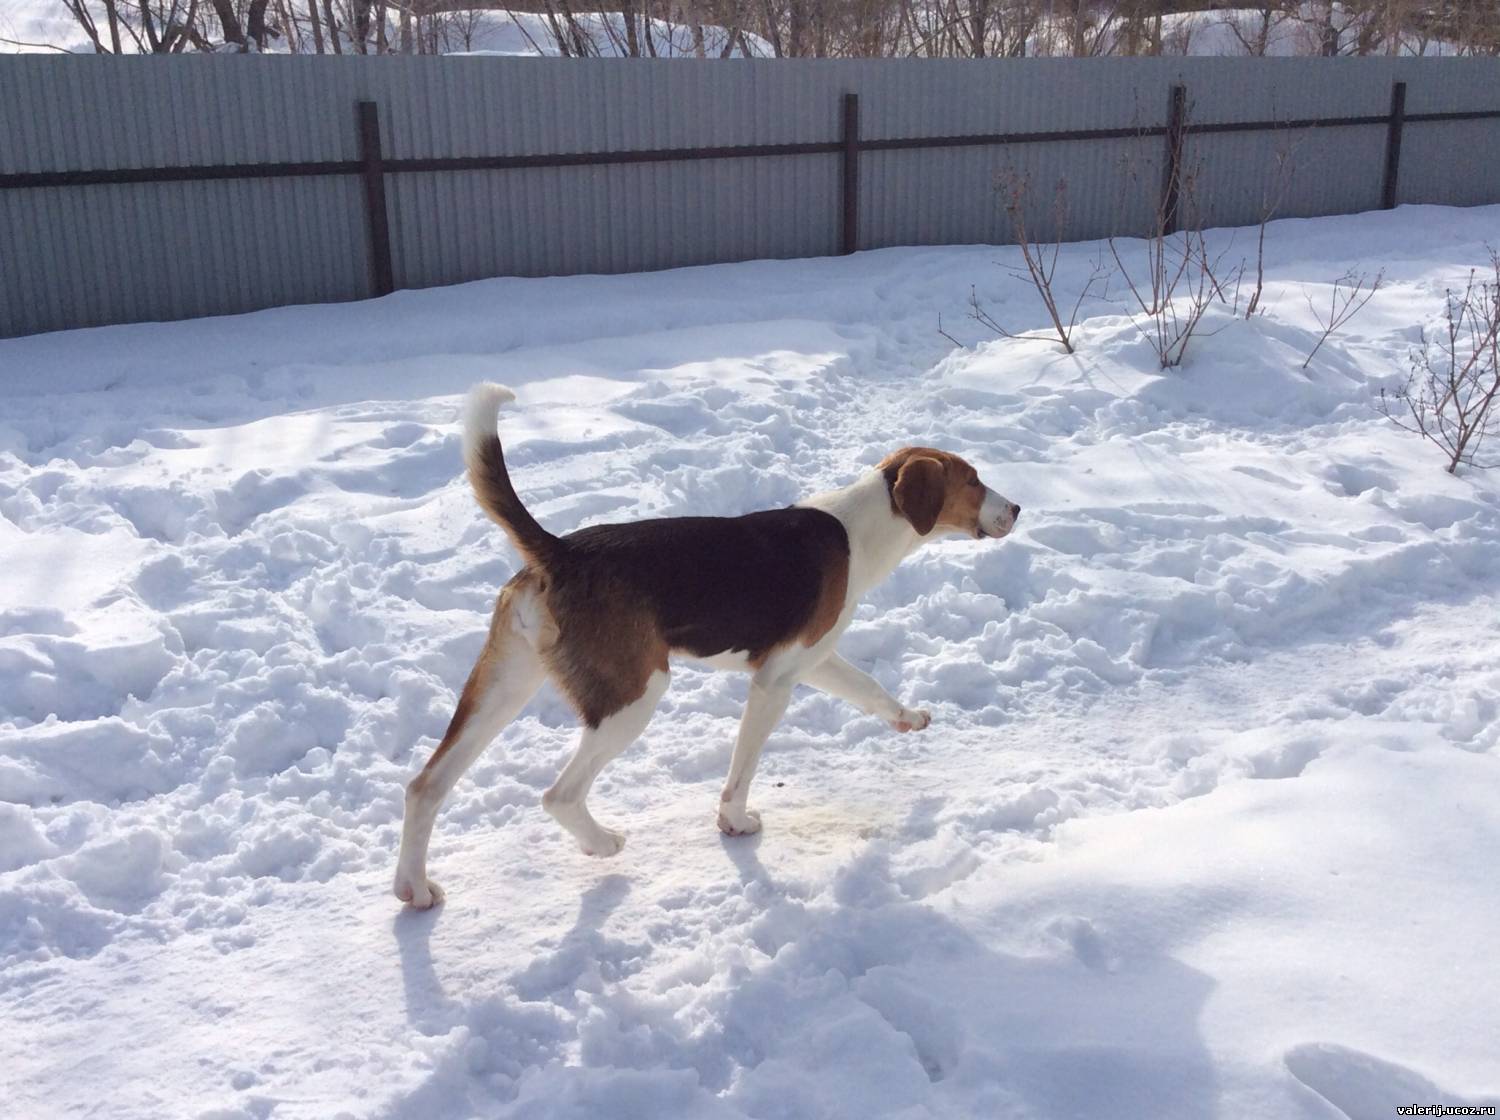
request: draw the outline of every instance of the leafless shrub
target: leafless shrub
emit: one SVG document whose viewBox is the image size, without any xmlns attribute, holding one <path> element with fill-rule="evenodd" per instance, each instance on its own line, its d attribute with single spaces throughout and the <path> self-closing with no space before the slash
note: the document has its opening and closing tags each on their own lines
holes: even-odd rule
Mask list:
<svg viewBox="0 0 1500 1120">
<path fill-rule="evenodd" d="M 1145 241 L 1144 261 L 1132 268 L 1124 259 L 1118 239 L 1110 237 L 1107 244 L 1129 296 L 1125 310 L 1155 352 L 1161 369 L 1174 368 L 1182 363 L 1188 346 L 1203 317 L 1215 299 L 1227 302 L 1226 290 L 1238 288 L 1244 265 L 1226 270 L 1222 255 L 1212 256 L 1206 240 L 1197 203 L 1201 165 L 1186 167 L 1180 177 L 1175 205 L 1164 194 L 1156 204 L 1152 224 Z M 1139 184 L 1141 179 L 1137 165 L 1126 163 L 1125 180 Z M 1173 230 L 1180 216 L 1182 230 Z"/>
<path fill-rule="evenodd" d="M 1036 289 L 1047 311 L 1057 337 L 1066 353 L 1073 354 L 1072 337 L 1081 305 L 1106 274 L 1101 262 L 1097 264 L 1064 316 L 1058 305 L 1053 285 L 1062 244 L 1066 240 L 1069 215 L 1066 179 L 1059 179 L 1054 188 L 1052 211 L 1052 232 L 1050 237 L 1041 238 L 1029 224 L 1026 212 L 1031 194 L 1029 176 L 1011 169 L 1001 173 L 999 184 L 1004 207 L 1026 270 L 1013 269 L 1013 274 L 1028 279 Z"/>
<path fill-rule="evenodd" d="M 1367 304 L 1383 284 L 1383 269 L 1372 278 L 1365 273 L 1348 272 L 1334 282 L 1326 309 L 1315 304 L 1311 296 L 1307 297 L 1309 308 L 1323 330 L 1318 340 L 1300 367 L 1305 370 L 1327 339 L 1344 325 Z"/>
<path fill-rule="evenodd" d="M 1471 270 L 1463 293 L 1445 291 L 1445 323 L 1442 335 L 1433 342 L 1423 331 L 1422 346 L 1411 353 L 1412 372 L 1402 390 L 1389 394 L 1381 390 L 1380 410 L 1400 428 L 1420 435 L 1442 449 L 1448 457 L 1447 472 L 1455 475 L 1460 464 L 1486 470 L 1497 463 L 1479 461 L 1480 450 L 1497 422 L 1493 407 L 1500 394 L 1500 256 L 1492 251 L 1488 276 L 1481 278 L 1477 270 Z"/>
<path fill-rule="evenodd" d="M 1276 153 L 1273 172 L 1262 194 L 1260 217 L 1257 233 L 1257 248 L 1255 264 L 1255 285 L 1248 298 L 1244 312 L 1246 320 L 1265 310 L 1262 301 L 1264 286 L 1264 253 L 1266 228 L 1279 209 L 1290 187 L 1295 167 L 1293 146 L 1280 147 Z M 1238 287 L 1234 309 L 1238 314 Z"/>
<path fill-rule="evenodd" d="M 974 290 L 970 294 L 970 317 L 992 332 L 1006 338 L 1047 340 L 1055 336 L 1067 354 L 1075 353 L 1072 338 L 1081 305 L 1107 273 L 1099 263 L 1068 308 L 1060 308 L 1053 288 L 1061 249 L 1066 238 L 1068 211 L 1066 180 L 1059 180 L 1053 189 L 1051 236 L 1042 236 L 1029 221 L 1027 212 L 1031 199 L 1030 176 L 1009 168 L 997 176 L 997 187 L 1024 265 L 1007 269 L 1013 276 L 1031 283 L 1038 293 L 1052 323 L 1053 335 L 1012 332 L 1000 324 L 980 303 Z M 957 340 L 942 333 L 957 344 Z"/>
<path fill-rule="evenodd" d="M 1181 365 L 1191 338 L 1222 285 L 1216 279 L 1202 230 L 1189 230 L 1171 235 L 1160 229 L 1147 239 L 1145 276 L 1134 274 L 1122 259 L 1116 239 L 1109 239 L 1109 246 L 1134 306 L 1126 310 L 1154 351 L 1163 370 Z"/>
</svg>

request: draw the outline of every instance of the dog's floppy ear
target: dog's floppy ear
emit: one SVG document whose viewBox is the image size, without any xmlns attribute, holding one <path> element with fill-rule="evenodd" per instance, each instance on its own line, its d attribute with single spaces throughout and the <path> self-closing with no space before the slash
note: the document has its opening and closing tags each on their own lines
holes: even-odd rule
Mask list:
<svg viewBox="0 0 1500 1120">
<path fill-rule="evenodd" d="M 925 456 L 912 456 L 902 465 L 892 487 L 892 496 L 895 506 L 919 534 L 924 536 L 932 531 L 946 498 L 945 468 L 938 460 Z"/>
</svg>

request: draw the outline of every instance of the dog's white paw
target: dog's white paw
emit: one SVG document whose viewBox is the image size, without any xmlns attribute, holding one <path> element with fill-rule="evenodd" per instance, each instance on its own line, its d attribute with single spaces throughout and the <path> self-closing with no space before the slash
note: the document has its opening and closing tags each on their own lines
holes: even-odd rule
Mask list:
<svg viewBox="0 0 1500 1120">
<path fill-rule="evenodd" d="M 891 726 L 896 730 L 903 733 L 927 728 L 931 721 L 930 713 L 926 710 L 909 710 L 903 708 L 895 720 L 891 720 Z"/>
<path fill-rule="evenodd" d="M 444 892 L 438 884 L 424 877 L 420 882 L 406 876 L 398 875 L 394 885 L 395 896 L 415 909 L 426 910 L 442 903 L 445 898 Z"/>
<path fill-rule="evenodd" d="M 625 845 L 626 837 L 623 833 L 596 825 L 596 829 L 585 836 L 578 837 L 578 844 L 584 854 L 598 858 L 607 858 L 617 855 Z"/>
<path fill-rule="evenodd" d="M 733 810 L 726 806 L 720 809 L 717 819 L 718 828 L 726 835 L 733 837 L 751 835 L 760 832 L 762 825 L 760 813 L 754 810 Z"/>
</svg>

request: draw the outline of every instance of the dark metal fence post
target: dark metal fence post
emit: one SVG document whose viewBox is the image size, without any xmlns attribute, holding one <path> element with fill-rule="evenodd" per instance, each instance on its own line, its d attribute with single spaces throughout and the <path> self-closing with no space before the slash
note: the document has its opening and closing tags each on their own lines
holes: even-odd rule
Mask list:
<svg viewBox="0 0 1500 1120">
<path fill-rule="evenodd" d="M 1393 83 L 1386 147 L 1385 169 L 1382 196 L 1382 208 L 1393 209 L 1396 203 L 1401 144 L 1405 115 L 1406 82 Z"/>
<path fill-rule="evenodd" d="M 390 294 L 394 287 L 389 227 L 379 126 L 378 105 L 372 101 L 357 102 L 361 165 L 367 213 L 372 283 L 375 296 Z"/>
<path fill-rule="evenodd" d="M 854 253 L 858 249 L 859 119 L 858 94 L 846 92 L 843 96 L 842 131 L 842 209 L 841 252 L 846 255 Z"/>
<path fill-rule="evenodd" d="M 1172 85 L 1166 136 L 1166 159 L 1160 216 L 1163 234 L 1177 231 L 1180 181 L 1183 148 L 1186 87 L 1182 84 Z"/>
</svg>

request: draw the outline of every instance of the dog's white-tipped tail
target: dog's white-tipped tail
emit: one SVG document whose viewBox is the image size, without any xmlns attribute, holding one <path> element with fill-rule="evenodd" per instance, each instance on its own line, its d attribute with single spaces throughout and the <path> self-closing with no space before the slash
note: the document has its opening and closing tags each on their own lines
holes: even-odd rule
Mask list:
<svg viewBox="0 0 1500 1120">
<path fill-rule="evenodd" d="M 514 392 L 508 388 L 493 382 L 480 382 L 471 387 L 467 395 L 463 416 L 463 445 L 466 463 L 471 460 L 475 449 L 487 438 L 498 438 L 498 410 L 502 405 L 512 402 L 516 399 Z"/>
<path fill-rule="evenodd" d="M 532 563 L 544 567 L 560 545 L 559 540 L 543 528 L 522 504 L 509 477 L 498 432 L 498 408 L 515 399 L 515 394 L 504 386 L 486 382 L 475 385 L 469 392 L 465 406 L 463 425 L 463 455 L 476 499 L 488 515 L 504 528 L 518 549 Z"/>
</svg>

